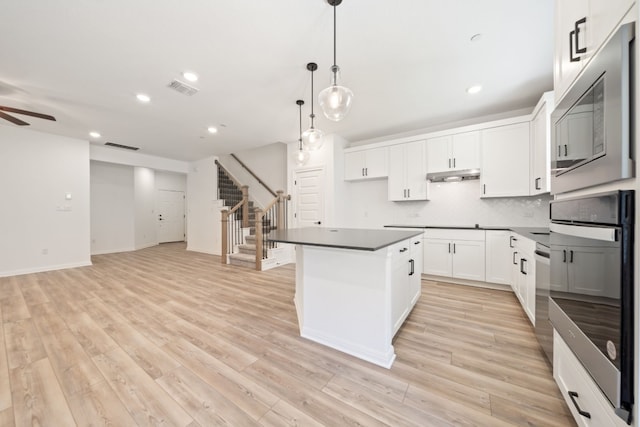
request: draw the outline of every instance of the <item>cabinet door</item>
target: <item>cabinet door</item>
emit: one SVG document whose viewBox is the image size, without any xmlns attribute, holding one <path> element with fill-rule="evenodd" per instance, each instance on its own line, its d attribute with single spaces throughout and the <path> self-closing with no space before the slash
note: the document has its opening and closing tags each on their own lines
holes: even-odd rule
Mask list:
<svg viewBox="0 0 640 427">
<path fill-rule="evenodd" d="M 520 255 L 517 249 L 512 249 L 511 258 L 511 280 L 510 284 L 513 291 L 520 300 L 520 298 L 518 295 L 518 281 L 521 274 L 520 273 L 519 263 L 520 259 Z"/>
<path fill-rule="evenodd" d="M 409 311 L 416 304 L 421 294 L 421 276 L 423 269 L 423 240 L 421 236 L 411 240 L 411 258 L 413 261 L 412 269 L 413 273 L 409 279 Z"/>
<path fill-rule="evenodd" d="M 379 148 L 369 149 L 365 151 L 366 155 L 365 174 L 365 178 L 379 178 L 388 176 L 388 168 L 387 147 L 383 147 Z"/>
<path fill-rule="evenodd" d="M 402 247 L 394 248 L 397 252 L 394 253 L 391 288 L 391 319 L 393 327 L 394 336 L 408 314 L 409 308 L 409 274 L 409 254 L 408 250 L 402 253 L 398 251 Z"/>
<path fill-rule="evenodd" d="M 487 230 L 486 233 L 485 252 L 486 256 L 486 281 L 489 282 L 509 285 L 511 282 L 511 257 L 512 251 L 510 245 L 510 241 L 511 231 Z"/>
<path fill-rule="evenodd" d="M 392 201 L 401 201 L 406 200 L 406 179 L 404 155 L 405 152 L 402 144 L 389 147 L 389 161 L 388 168 L 389 166 L 388 189 L 388 199 Z"/>
<path fill-rule="evenodd" d="M 453 242 L 452 277 L 471 280 L 481 281 L 485 281 L 485 254 L 483 241 L 463 241 L 457 240 Z"/>
<path fill-rule="evenodd" d="M 536 281 L 535 277 L 536 273 L 535 266 L 535 257 L 531 254 L 526 267 L 527 274 L 526 277 L 526 303 L 525 310 L 532 324 L 535 326 L 535 320 L 536 288 Z"/>
<path fill-rule="evenodd" d="M 364 178 L 365 158 L 365 150 L 345 153 L 344 160 L 344 164 L 345 168 L 344 173 L 344 180 L 356 180 Z"/>
<path fill-rule="evenodd" d="M 634 2 L 633 0 L 590 0 L 589 5 L 589 18 L 590 46 L 594 52 L 601 47 L 609 36 L 618 26 L 622 19 L 632 6 Z"/>
<path fill-rule="evenodd" d="M 447 171 L 452 167 L 451 150 L 451 144 L 452 136 L 445 136 L 426 140 L 427 156 L 427 172 L 431 173 Z"/>
<path fill-rule="evenodd" d="M 423 273 L 425 274 L 441 276 L 447 277 L 451 277 L 452 269 L 452 257 L 450 252 L 452 246 L 451 242 L 447 240 L 431 239 L 424 239 L 423 256 Z"/>
<path fill-rule="evenodd" d="M 452 169 L 457 170 L 476 169 L 480 168 L 480 131 L 475 131 L 452 135 L 452 142 Z"/>
<path fill-rule="evenodd" d="M 549 153 L 550 147 L 548 110 L 549 106 L 545 103 L 538 111 L 533 120 L 531 125 L 532 139 L 532 174 L 530 184 L 530 194 L 535 195 L 549 192 L 549 182 L 550 160 Z"/>
<path fill-rule="evenodd" d="M 575 38 L 570 42 L 570 33 L 575 30 L 576 21 L 589 16 L 589 0 L 563 0 L 555 2 L 555 41 L 554 64 L 554 88 L 556 101 L 560 100 L 562 96 L 571 85 L 577 76 L 591 52 L 588 46 L 588 42 L 587 38 L 592 27 L 589 17 L 587 22 L 579 26 L 578 44 L 580 48 L 587 47 L 587 52 L 584 54 L 576 54 Z M 571 56 L 581 58 L 577 61 L 570 61 Z"/>
<path fill-rule="evenodd" d="M 530 138 L 529 123 L 525 122 L 483 130 L 482 135 L 481 175 L 482 197 L 504 197 L 525 196 L 529 195 L 529 177 L 530 157 L 529 144 Z"/>
<path fill-rule="evenodd" d="M 425 143 L 423 140 L 404 144 L 405 155 L 404 156 L 405 161 L 406 183 L 407 195 L 406 200 L 427 200 L 427 194 L 426 168 Z"/>
</svg>

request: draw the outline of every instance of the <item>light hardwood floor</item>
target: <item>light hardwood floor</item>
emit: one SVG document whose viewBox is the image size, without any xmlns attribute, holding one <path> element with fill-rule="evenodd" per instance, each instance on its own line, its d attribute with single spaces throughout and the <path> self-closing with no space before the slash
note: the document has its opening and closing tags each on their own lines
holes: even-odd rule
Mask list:
<svg viewBox="0 0 640 427">
<path fill-rule="evenodd" d="M 574 425 L 539 349 L 532 330 L 513 294 L 422 280 L 423 295 L 395 340 L 397 360 L 389 371 L 300 338 L 293 301 L 295 268 L 288 266 L 261 273 L 220 265 L 218 257 L 185 251 L 185 244 L 165 244 L 136 252 L 95 256 L 91 267 L 0 278 L 0 426 L 147 425 L 184 426 L 230 425 L 235 426 L 380 426 L 450 426 L 569 426 Z"/>
</svg>

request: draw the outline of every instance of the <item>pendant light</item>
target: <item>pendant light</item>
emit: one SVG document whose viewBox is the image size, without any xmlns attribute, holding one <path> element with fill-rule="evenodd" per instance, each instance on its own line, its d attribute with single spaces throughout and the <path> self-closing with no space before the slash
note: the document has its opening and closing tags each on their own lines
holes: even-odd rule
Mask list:
<svg viewBox="0 0 640 427">
<path fill-rule="evenodd" d="M 302 142 L 302 105 L 304 105 L 304 100 L 297 100 L 296 103 L 299 107 L 299 146 L 294 155 L 294 160 L 297 165 L 300 166 L 304 165 L 308 160 L 310 156 L 307 150 L 303 149 Z"/>
<path fill-rule="evenodd" d="M 332 75 L 331 80 L 331 86 L 321 91 L 318 100 L 324 114 L 327 118 L 333 121 L 340 121 L 347 115 L 351 107 L 354 95 L 351 90 L 343 86 L 338 85 L 340 68 L 336 65 L 336 8 L 343 0 L 327 0 L 328 4 L 333 5 L 334 29 L 334 61 L 331 70 Z"/>
<path fill-rule="evenodd" d="M 314 103 L 313 99 L 314 95 L 314 83 L 313 73 L 318 68 L 316 63 L 311 62 L 307 64 L 307 68 L 311 73 L 311 105 L 310 124 L 310 128 L 302 133 L 302 140 L 304 145 L 308 150 L 313 151 L 319 149 L 323 144 L 323 138 L 324 134 L 321 130 L 314 128 L 314 120 L 315 116 L 314 111 Z"/>
</svg>

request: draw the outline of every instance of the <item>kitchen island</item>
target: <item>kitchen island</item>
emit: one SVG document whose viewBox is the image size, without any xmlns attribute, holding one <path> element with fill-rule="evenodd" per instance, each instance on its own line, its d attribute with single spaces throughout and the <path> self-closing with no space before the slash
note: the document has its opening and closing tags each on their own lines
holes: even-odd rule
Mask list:
<svg viewBox="0 0 640 427">
<path fill-rule="evenodd" d="M 301 228 L 275 231 L 268 235 L 268 240 L 296 245 L 296 290 L 294 300 L 298 318 L 301 336 L 389 369 L 395 359 L 392 339 L 421 295 L 422 232 L 418 230 L 373 230 L 355 229 Z"/>
</svg>

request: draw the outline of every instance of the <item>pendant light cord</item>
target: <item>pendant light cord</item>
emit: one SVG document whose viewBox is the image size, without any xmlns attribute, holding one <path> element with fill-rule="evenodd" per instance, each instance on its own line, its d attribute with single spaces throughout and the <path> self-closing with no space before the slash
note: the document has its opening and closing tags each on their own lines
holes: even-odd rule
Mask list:
<svg viewBox="0 0 640 427">
<path fill-rule="evenodd" d="M 334 25 L 334 50 L 334 59 L 333 63 L 334 67 L 335 67 L 337 63 L 336 56 L 336 3 L 335 0 L 333 5 Z"/>
<path fill-rule="evenodd" d="M 302 118 L 301 109 L 302 105 L 301 103 L 297 104 L 299 105 L 299 151 L 302 151 Z"/>
<path fill-rule="evenodd" d="M 314 111 L 314 98 L 313 100 L 314 94 L 314 72 L 312 68 L 311 73 L 311 116 L 310 114 L 311 122 L 311 129 L 315 128 L 314 127 L 314 116 L 315 118 Z"/>
</svg>

